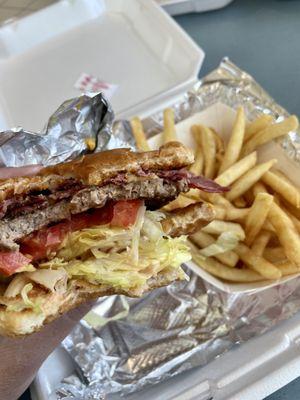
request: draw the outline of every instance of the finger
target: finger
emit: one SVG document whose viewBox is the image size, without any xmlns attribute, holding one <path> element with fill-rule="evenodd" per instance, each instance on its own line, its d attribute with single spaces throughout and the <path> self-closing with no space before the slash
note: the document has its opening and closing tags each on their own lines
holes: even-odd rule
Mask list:
<svg viewBox="0 0 300 400">
<path fill-rule="evenodd" d="M 42 168 L 42 166 L 40 165 L 27 165 L 29 166 L 21 167 L 6 167 L 0 168 L 0 179 L 6 179 L 21 176 L 28 176 L 37 174 Z"/>
</svg>

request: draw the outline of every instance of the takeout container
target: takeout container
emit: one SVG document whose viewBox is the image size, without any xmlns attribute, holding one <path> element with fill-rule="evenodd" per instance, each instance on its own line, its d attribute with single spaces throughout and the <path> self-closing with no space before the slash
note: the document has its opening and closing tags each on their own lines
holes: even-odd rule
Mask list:
<svg viewBox="0 0 300 400">
<path fill-rule="evenodd" d="M 236 112 L 235 110 L 222 103 L 217 103 L 204 110 L 193 115 L 176 124 L 176 131 L 179 141 L 193 149 L 195 148 L 195 143 L 190 131 L 191 126 L 195 124 L 202 124 L 214 128 L 224 140 L 227 143 L 233 128 Z M 276 281 L 265 281 L 249 283 L 227 283 L 203 270 L 199 265 L 192 261 L 185 264 L 198 275 L 213 285 L 222 290 L 229 293 L 253 293 L 287 282 L 300 274 L 295 274 L 284 277 Z M 275 158 L 279 161 L 273 167 L 280 170 L 292 180 L 296 185 L 300 187 L 300 174 L 294 173 L 299 169 L 299 165 L 289 157 L 282 147 L 277 143 L 273 141 L 262 146 L 257 150 L 259 163 Z M 161 133 L 150 138 L 149 143 L 153 149 L 158 148 L 161 144 Z"/>
</svg>

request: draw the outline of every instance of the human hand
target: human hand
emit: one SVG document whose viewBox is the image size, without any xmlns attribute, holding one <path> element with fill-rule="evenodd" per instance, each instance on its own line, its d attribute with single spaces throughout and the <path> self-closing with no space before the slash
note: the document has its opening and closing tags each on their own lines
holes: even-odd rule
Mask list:
<svg viewBox="0 0 300 400">
<path fill-rule="evenodd" d="M 0 400 L 16 400 L 25 391 L 32 381 L 37 371 L 43 362 L 47 357 L 61 342 L 69 333 L 82 317 L 90 310 L 92 303 L 87 303 L 65 314 L 58 319 L 47 325 L 39 332 L 23 338 L 10 338 L 0 337 Z M 13 177 L 36 174 L 41 167 L 39 166 L 29 166 L 20 168 L 0 168 L 0 179 L 5 179 Z"/>
<path fill-rule="evenodd" d="M 17 400 L 25 391 L 31 383 L 43 362 L 48 356 L 61 342 L 70 332 L 75 326 L 90 310 L 92 303 L 87 303 L 65 314 L 56 320 L 46 326 L 39 332 L 35 333 L 23 338 L 10 338 L 0 337 L 0 400 Z"/>
</svg>

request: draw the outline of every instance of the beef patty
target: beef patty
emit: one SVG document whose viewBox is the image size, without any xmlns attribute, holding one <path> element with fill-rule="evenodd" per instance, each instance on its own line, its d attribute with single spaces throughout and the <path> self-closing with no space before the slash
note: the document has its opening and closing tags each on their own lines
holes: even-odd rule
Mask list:
<svg viewBox="0 0 300 400">
<path fill-rule="evenodd" d="M 93 208 L 98 208 L 102 207 L 110 200 L 114 200 L 147 199 L 145 200 L 158 199 L 165 203 L 170 201 L 177 197 L 179 193 L 189 191 L 189 184 L 187 180 L 183 179 L 176 181 L 169 181 L 158 177 L 155 179 L 147 179 L 137 180 L 120 185 L 118 184 L 110 183 L 101 187 L 88 187 L 81 190 L 74 194 L 68 199 L 60 200 L 54 204 L 49 203 L 43 210 L 36 207 L 35 211 L 27 212 L 26 214 L 11 218 L 5 218 L 0 221 L 0 247 L 13 250 L 18 250 L 18 245 L 16 242 L 31 233 L 53 223 L 70 218 L 72 214 L 77 214 Z"/>
</svg>

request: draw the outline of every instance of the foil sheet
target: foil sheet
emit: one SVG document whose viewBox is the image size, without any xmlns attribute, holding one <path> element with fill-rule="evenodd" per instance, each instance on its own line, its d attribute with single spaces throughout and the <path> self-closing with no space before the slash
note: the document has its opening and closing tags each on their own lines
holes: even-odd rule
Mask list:
<svg viewBox="0 0 300 400">
<path fill-rule="evenodd" d="M 96 146 L 95 151 L 119 147 L 133 147 L 134 143 L 130 132 L 120 132 L 116 129 L 112 132 L 112 126 L 114 115 L 110 106 L 101 93 L 91 95 L 87 94 L 65 101 L 54 113 L 49 119 L 43 131 L 38 133 L 27 131 L 20 127 L 15 128 L 6 131 L 0 132 L 0 165 L 15 167 L 32 164 L 38 164 L 49 165 L 54 164 L 72 159 L 79 155 L 90 151 L 87 146 L 86 139 L 94 139 Z"/>
<path fill-rule="evenodd" d="M 148 385 L 153 385 L 197 366 L 203 366 L 234 346 L 263 333 L 280 322 L 294 315 L 300 308 L 300 278 L 256 294 L 231 294 L 223 292 L 205 282 L 194 273 L 190 273 L 190 281 L 174 284 L 151 293 L 139 300 L 127 299 L 130 309 L 128 316 L 117 321 L 109 322 L 106 326 L 92 329 L 83 320 L 64 341 L 64 346 L 72 357 L 79 372 L 65 379 L 57 390 L 57 399 L 93 400 L 110 399 L 109 393 L 119 393 L 123 395 L 136 391 Z M 120 300 L 118 296 L 102 300 L 103 312 L 98 304 L 98 314 L 113 315 Z"/>
<path fill-rule="evenodd" d="M 141 299 L 125 299 L 120 296 L 107 297 L 99 302 L 93 311 L 94 318 L 80 322 L 62 344 L 74 361 L 77 373 L 65 379 L 57 389 L 57 399 L 99 399 L 111 393 L 128 394 L 167 379 L 197 366 L 203 366 L 232 347 L 263 333 L 280 322 L 290 317 L 300 310 L 300 277 L 257 293 L 226 293 L 211 285 L 189 271 L 190 281 L 178 283 L 154 291 Z M 249 121 L 262 113 L 272 114 L 278 120 L 288 115 L 251 77 L 225 58 L 218 68 L 197 84 L 192 91 L 186 93 L 173 105 L 177 122 L 218 102 L 222 102 L 232 107 L 243 105 Z M 300 138 L 295 132 L 280 142 L 287 152 L 294 160 L 300 160 Z M 153 135 L 162 129 L 163 116 L 161 111 L 145 119 L 143 123 L 148 135 Z M 128 121 L 119 121 L 117 125 L 119 131 L 131 133 Z M 103 326 L 104 320 L 109 322 Z"/>
</svg>

